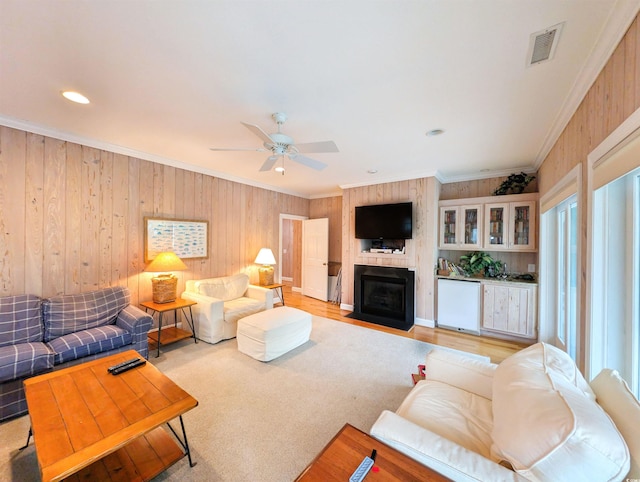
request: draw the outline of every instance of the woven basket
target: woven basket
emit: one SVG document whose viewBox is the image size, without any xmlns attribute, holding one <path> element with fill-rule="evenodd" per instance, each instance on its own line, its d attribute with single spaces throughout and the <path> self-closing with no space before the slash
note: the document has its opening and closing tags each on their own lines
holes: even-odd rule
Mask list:
<svg viewBox="0 0 640 482">
<path fill-rule="evenodd" d="M 162 275 L 152 278 L 153 303 L 166 303 L 175 301 L 177 297 L 177 277 L 170 274 L 168 275 Z"/>
</svg>

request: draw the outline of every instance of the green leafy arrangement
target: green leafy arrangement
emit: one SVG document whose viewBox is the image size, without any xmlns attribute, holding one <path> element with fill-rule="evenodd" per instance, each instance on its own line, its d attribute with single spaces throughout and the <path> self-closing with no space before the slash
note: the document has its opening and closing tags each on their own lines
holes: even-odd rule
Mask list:
<svg viewBox="0 0 640 482">
<path fill-rule="evenodd" d="M 528 184 L 535 179 L 535 176 L 529 175 L 523 172 L 519 174 L 512 174 L 504 181 L 502 183 L 492 194 L 496 195 L 517 194 L 522 193 Z"/>
<path fill-rule="evenodd" d="M 498 271 L 502 269 L 502 262 L 498 260 L 493 259 L 490 254 L 483 252 L 472 252 L 465 255 L 461 256 L 460 261 L 462 268 L 471 276 L 479 274 L 483 274 L 493 276 Z"/>
</svg>

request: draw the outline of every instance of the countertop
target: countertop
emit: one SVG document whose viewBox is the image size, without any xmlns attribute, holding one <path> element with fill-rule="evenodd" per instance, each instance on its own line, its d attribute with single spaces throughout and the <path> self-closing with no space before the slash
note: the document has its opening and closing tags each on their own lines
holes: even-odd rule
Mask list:
<svg viewBox="0 0 640 482">
<path fill-rule="evenodd" d="M 437 275 L 437 279 L 446 279 L 457 280 L 486 283 L 493 284 L 497 284 L 506 285 L 504 284 L 522 285 L 524 284 L 537 286 L 537 277 L 535 274 L 533 280 L 519 279 L 516 277 L 522 275 L 510 275 L 505 278 L 501 278 L 481 277 L 470 277 L 457 275 L 451 276 L 447 276 Z"/>
</svg>

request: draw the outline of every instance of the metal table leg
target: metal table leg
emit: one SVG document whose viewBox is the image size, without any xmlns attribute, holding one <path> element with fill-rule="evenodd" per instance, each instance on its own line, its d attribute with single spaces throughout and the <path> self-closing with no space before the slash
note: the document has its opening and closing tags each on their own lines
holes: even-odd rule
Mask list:
<svg viewBox="0 0 640 482">
<path fill-rule="evenodd" d="M 182 440 L 180 437 L 169 423 L 167 424 L 171 431 L 174 435 L 185 451 L 188 458 L 190 467 L 194 467 L 197 463 L 192 461 L 190 450 L 188 443 L 187 437 L 182 415 L 180 415 L 179 418 L 181 426 L 182 432 Z"/>
</svg>

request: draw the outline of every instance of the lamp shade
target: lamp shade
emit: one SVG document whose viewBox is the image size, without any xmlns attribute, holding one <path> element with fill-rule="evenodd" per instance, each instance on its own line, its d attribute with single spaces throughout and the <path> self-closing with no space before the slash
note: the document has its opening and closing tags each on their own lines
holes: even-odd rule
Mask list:
<svg viewBox="0 0 640 482">
<path fill-rule="evenodd" d="M 164 272 L 185 270 L 188 269 L 182 260 L 173 252 L 161 252 L 153 260 L 144 270 L 148 272 Z"/>
<path fill-rule="evenodd" d="M 259 252 L 255 260 L 255 264 L 270 265 L 275 265 L 276 261 L 274 256 L 272 250 L 268 248 L 262 248 Z"/>
</svg>

